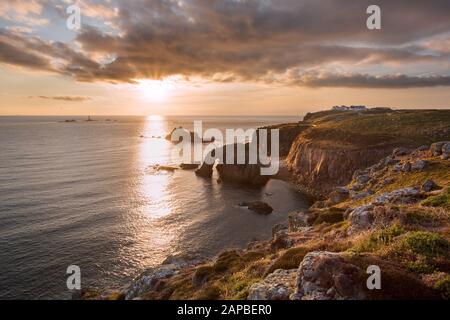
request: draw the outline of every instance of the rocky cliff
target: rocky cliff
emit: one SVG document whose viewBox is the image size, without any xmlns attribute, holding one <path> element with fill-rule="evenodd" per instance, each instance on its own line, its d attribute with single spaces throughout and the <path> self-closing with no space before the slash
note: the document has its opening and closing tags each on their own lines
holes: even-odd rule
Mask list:
<svg viewBox="0 0 450 320">
<path fill-rule="evenodd" d="M 305 117 L 304 125 L 308 125 L 308 129 L 300 133 L 293 142 L 286 159 L 287 166 L 292 172 L 294 181 L 305 191 L 319 197 L 325 196 L 337 186 L 346 184 L 350 181 L 355 170 L 362 169 L 374 164 L 397 148 L 402 147 L 409 149 L 440 139 L 450 139 L 450 111 L 423 111 L 419 110 L 409 111 L 395 111 L 388 109 L 371 109 L 362 112 L 344 111 L 329 111 L 309 114 Z"/>
</svg>

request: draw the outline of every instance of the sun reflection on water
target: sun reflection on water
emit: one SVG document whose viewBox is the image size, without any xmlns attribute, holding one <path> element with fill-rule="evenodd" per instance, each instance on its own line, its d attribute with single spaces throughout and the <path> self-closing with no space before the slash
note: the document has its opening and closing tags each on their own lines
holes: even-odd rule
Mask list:
<svg viewBox="0 0 450 320">
<path fill-rule="evenodd" d="M 154 170 L 150 170 L 153 166 L 160 165 L 167 165 L 166 161 L 170 158 L 170 142 L 166 141 L 164 137 L 168 130 L 166 122 L 164 118 L 159 116 L 151 116 L 147 117 L 142 136 L 142 141 L 139 148 L 139 161 L 142 174 L 140 190 L 141 195 L 145 204 L 142 207 L 142 212 L 148 219 L 155 219 L 171 214 L 172 195 L 169 189 L 170 175 L 166 172 L 159 172 Z"/>
</svg>

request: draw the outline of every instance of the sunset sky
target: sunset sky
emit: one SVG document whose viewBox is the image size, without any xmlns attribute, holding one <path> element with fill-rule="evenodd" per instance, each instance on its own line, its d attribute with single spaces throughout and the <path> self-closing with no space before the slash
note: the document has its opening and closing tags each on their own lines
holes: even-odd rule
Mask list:
<svg viewBox="0 0 450 320">
<path fill-rule="evenodd" d="M 0 115 L 152 115 L 295 115 L 343 104 L 360 104 L 401 108 L 450 108 L 450 0 L 358 0 L 127 0 L 84 1 L 56 0 L 0 0 Z M 367 7 L 372 4 L 380 5 L 382 12 L 382 30 L 367 30 Z M 66 8 L 75 3 L 81 8 L 81 30 L 68 30 Z"/>
</svg>

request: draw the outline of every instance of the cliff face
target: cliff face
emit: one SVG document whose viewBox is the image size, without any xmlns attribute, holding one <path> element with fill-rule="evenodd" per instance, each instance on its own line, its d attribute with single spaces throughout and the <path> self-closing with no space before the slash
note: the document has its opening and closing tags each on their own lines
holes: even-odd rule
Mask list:
<svg viewBox="0 0 450 320">
<path fill-rule="evenodd" d="M 336 186 L 345 185 L 350 182 L 354 171 L 370 166 L 378 162 L 382 158 L 391 153 L 392 149 L 389 147 L 381 147 L 369 149 L 362 149 L 350 150 L 333 148 L 321 146 L 313 141 L 309 141 L 300 136 L 294 142 L 286 159 L 286 165 L 292 172 L 294 181 L 306 192 L 320 198 L 332 191 Z"/>
</svg>

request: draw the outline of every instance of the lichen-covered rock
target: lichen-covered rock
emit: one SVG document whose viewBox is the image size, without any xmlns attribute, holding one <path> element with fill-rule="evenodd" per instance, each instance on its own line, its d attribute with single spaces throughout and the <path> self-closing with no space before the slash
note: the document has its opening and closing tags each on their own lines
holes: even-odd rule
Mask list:
<svg viewBox="0 0 450 320">
<path fill-rule="evenodd" d="M 411 170 L 416 171 L 421 171 L 425 169 L 428 164 L 428 162 L 424 160 L 418 160 L 414 162 L 411 167 Z"/>
<path fill-rule="evenodd" d="M 369 256 L 319 251 L 315 251 L 307 254 L 304 258 L 298 270 L 296 289 L 291 298 L 299 300 L 362 300 L 385 299 L 397 299 L 401 300 L 410 299 L 438 299 L 439 297 L 436 292 L 428 287 L 419 279 L 413 277 L 397 265 Z M 381 290 L 372 290 L 368 289 L 367 284 L 368 277 L 367 268 L 372 265 L 380 267 L 381 273 Z"/>
<path fill-rule="evenodd" d="M 361 175 L 357 176 L 355 180 L 358 182 L 356 183 L 363 184 L 363 185 L 370 181 L 370 179 L 371 179 L 369 175 Z"/>
<path fill-rule="evenodd" d="M 415 187 L 406 188 L 400 189 L 390 192 L 385 193 L 377 197 L 374 201 L 375 204 L 396 203 L 413 203 L 419 201 L 420 189 Z"/>
<path fill-rule="evenodd" d="M 135 279 L 131 285 L 124 291 L 124 295 L 126 300 L 132 300 L 154 289 L 157 284 L 161 280 L 171 277 L 177 273 L 180 269 L 195 265 L 200 263 L 201 259 L 195 257 L 183 258 L 169 256 L 160 266 L 153 268 L 148 269 Z"/>
<path fill-rule="evenodd" d="M 329 199 L 331 204 L 335 204 L 339 203 L 348 199 L 350 194 L 349 190 L 343 187 L 337 187 L 334 192 L 331 193 Z"/>
<path fill-rule="evenodd" d="M 365 299 L 366 295 L 363 289 L 364 280 L 364 275 L 359 268 L 349 263 L 338 253 L 319 251 L 309 253 L 305 256 L 298 270 L 296 291 L 292 298 L 299 300 L 321 300 L 344 299 Z"/>
<path fill-rule="evenodd" d="M 281 249 L 288 248 L 292 245 L 292 242 L 287 231 L 288 230 L 281 230 L 275 234 L 270 244 L 270 246 L 272 250 L 277 250 Z"/>
<path fill-rule="evenodd" d="M 277 224 L 273 227 L 272 228 L 272 237 L 276 237 L 274 236 L 279 232 L 283 230 L 287 230 L 289 227 L 288 222 L 285 222 Z"/>
<path fill-rule="evenodd" d="M 429 179 L 426 181 L 425 181 L 421 187 L 422 191 L 428 192 L 439 189 L 439 187 L 433 180 Z"/>
<path fill-rule="evenodd" d="M 447 160 L 450 159 L 450 142 L 445 144 L 444 144 L 442 148 L 442 158 L 443 160 Z"/>
<path fill-rule="evenodd" d="M 450 141 L 440 141 L 442 142 L 433 143 L 430 148 L 430 152 L 431 152 L 433 156 L 441 156 L 443 152 L 443 146 L 449 143 L 450 143 Z"/>
<path fill-rule="evenodd" d="M 145 272 L 135 280 L 125 294 L 125 300 L 131 300 L 152 290 L 156 285 L 158 281 L 173 276 L 180 267 L 174 264 L 168 264 L 170 265 L 165 265 L 155 268 L 150 269 Z"/>
<path fill-rule="evenodd" d="M 303 228 L 310 226 L 314 219 L 313 214 L 301 211 L 297 211 L 299 212 L 293 212 L 288 215 L 288 225 L 289 231 L 293 232 L 301 230 Z"/>
<path fill-rule="evenodd" d="M 355 231 L 369 228 L 371 225 L 373 221 L 373 212 L 374 206 L 371 204 L 367 204 L 369 205 L 364 205 L 356 208 L 350 213 L 348 219 L 351 221 L 352 227 L 351 226 L 352 231 Z"/>
<path fill-rule="evenodd" d="M 403 164 L 402 171 L 405 172 L 410 172 L 412 168 L 412 166 L 410 162 L 407 162 Z"/>
<path fill-rule="evenodd" d="M 255 284 L 250 287 L 248 296 L 247 300 L 289 300 L 289 298 L 295 289 L 296 282 L 297 270 L 296 269 L 290 270 L 283 270 L 279 269 L 268 275 L 265 279 Z"/>
</svg>

